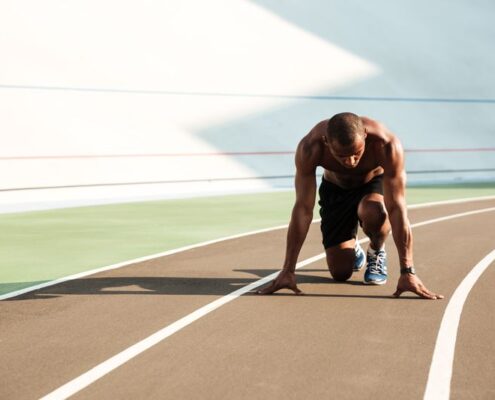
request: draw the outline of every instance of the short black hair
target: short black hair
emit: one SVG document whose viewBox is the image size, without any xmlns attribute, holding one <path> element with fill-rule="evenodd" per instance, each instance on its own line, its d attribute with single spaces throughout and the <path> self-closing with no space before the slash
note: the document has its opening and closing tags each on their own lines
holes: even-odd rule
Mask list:
<svg viewBox="0 0 495 400">
<path fill-rule="evenodd" d="M 340 145 L 345 147 L 353 145 L 356 141 L 358 137 L 362 137 L 365 132 L 361 118 L 355 114 L 348 112 L 344 112 L 335 115 L 329 120 L 327 128 L 327 136 L 330 141 L 337 141 Z"/>
</svg>

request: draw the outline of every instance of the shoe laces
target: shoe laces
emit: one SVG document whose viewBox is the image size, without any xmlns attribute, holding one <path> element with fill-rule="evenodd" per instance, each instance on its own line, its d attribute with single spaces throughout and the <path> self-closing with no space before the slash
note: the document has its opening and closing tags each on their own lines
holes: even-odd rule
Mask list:
<svg viewBox="0 0 495 400">
<path fill-rule="evenodd" d="M 386 272 L 385 259 L 386 261 L 386 255 L 385 251 L 381 250 L 380 251 L 376 251 L 374 255 L 370 253 L 367 254 L 368 266 L 369 272 L 372 274 L 385 274 Z"/>
</svg>

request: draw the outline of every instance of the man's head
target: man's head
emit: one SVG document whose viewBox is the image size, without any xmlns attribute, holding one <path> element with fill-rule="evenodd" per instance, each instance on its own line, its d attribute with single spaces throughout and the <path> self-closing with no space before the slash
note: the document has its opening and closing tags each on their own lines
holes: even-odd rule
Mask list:
<svg viewBox="0 0 495 400">
<path fill-rule="evenodd" d="M 357 166 L 364 152 L 365 147 L 366 131 L 360 117 L 352 113 L 345 112 L 337 114 L 330 119 L 328 123 L 326 134 L 323 138 L 324 143 L 329 149 L 331 153 L 340 164 L 347 168 L 353 168 Z"/>
</svg>

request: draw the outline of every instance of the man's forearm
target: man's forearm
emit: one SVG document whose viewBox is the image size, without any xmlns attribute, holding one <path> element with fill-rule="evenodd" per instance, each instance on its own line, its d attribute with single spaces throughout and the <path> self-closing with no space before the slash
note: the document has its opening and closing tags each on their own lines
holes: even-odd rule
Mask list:
<svg viewBox="0 0 495 400">
<path fill-rule="evenodd" d="M 288 231 L 287 238 L 286 256 L 283 269 L 286 270 L 294 271 L 296 266 L 298 256 L 308 232 L 313 216 L 312 210 L 308 210 L 296 204 L 293 209 Z"/>
<path fill-rule="evenodd" d="M 413 264 L 413 240 L 412 233 L 409 221 L 407 217 L 407 212 L 398 207 L 389 212 L 389 219 L 391 224 L 393 237 L 395 244 L 397 248 L 401 267 L 412 266 Z"/>
</svg>

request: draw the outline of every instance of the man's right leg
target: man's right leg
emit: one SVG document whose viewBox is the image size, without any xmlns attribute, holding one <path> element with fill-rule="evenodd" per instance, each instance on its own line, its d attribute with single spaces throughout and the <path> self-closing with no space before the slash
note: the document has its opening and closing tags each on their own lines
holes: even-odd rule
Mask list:
<svg viewBox="0 0 495 400">
<path fill-rule="evenodd" d="M 336 281 L 343 282 L 349 279 L 352 275 L 355 264 L 356 257 L 355 246 L 355 239 L 349 240 L 330 247 L 326 249 L 326 258 L 328 267 L 331 275 Z"/>
</svg>

